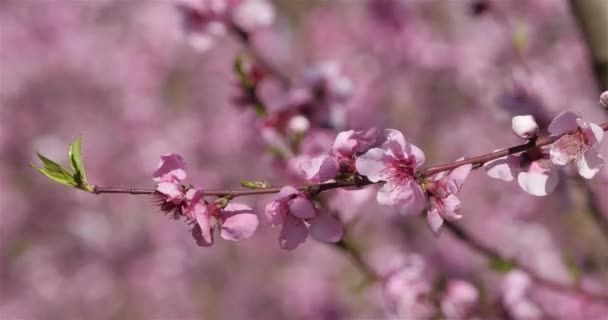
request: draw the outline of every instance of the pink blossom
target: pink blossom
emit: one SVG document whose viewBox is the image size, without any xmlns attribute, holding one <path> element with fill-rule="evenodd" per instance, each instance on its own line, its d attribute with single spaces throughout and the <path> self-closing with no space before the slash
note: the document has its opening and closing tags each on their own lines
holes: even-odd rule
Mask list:
<svg viewBox="0 0 608 320">
<path fill-rule="evenodd" d="M 596 124 L 584 120 L 577 115 L 571 112 L 562 112 L 552 121 L 548 128 L 551 135 L 556 135 L 567 134 L 560 138 L 551 146 L 550 155 L 551 160 L 554 164 L 562 166 L 571 163 L 575 163 L 581 176 L 587 179 L 593 178 L 604 164 L 604 160 L 597 150 L 603 138 L 604 133 L 603 129 Z"/>
<path fill-rule="evenodd" d="M 282 227 L 279 238 L 280 247 L 286 250 L 292 250 L 305 241 L 309 234 L 316 240 L 324 242 L 338 242 L 342 237 L 343 231 L 339 221 L 328 213 L 324 212 L 319 212 L 307 195 L 290 186 L 284 186 L 275 199 L 266 205 L 265 210 L 266 218 L 272 226 L 282 225 Z"/>
<path fill-rule="evenodd" d="M 463 217 L 459 213 L 461 206 L 460 200 L 456 196 L 462 186 L 472 167 L 471 163 L 459 167 L 447 173 L 445 171 L 436 175 L 433 180 L 425 184 L 425 188 L 428 196 L 430 208 L 427 213 L 427 221 L 429 226 L 434 233 L 437 233 L 442 224 L 444 219 L 450 221 L 458 220 Z"/>
<path fill-rule="evenodd" d="M 487 174 L 491 177 L 505 181 L 511 181 L 516 177 L 520 187 L 527 193 L 537 196 L 544 196 L 552 192 L 557 186 L 559 179 L 558 173 L 553 168 L 548 151 L 544 148 L 536 148 L 521 153 L 517 155 L 511 155 L 488 162 L 484 165 Z"/>
<path fill-rule="evenodd" d="M 473 314 L 475 308 L 479 302 L 479 292 L 477 288 L 468 282 L 461 280 L 450 280 L 442 297 L 440 306 L 444 316 L 448 319 L 469 319 Z"/>
<path fill-rule="evenodd" d="M 380 148 L 372 148 L 356 160 L 356 168 L 359 173 L 367 177 L 370 181 L 375 182 L 385 181 L 385 183 L 380 189 L 377 194 L 377 200 L 381 205 L 398 207 L 402 209 L 404 214 L 418 214 L 424 209 L 426 202 L 425 194 L 416 180 L 416 171 L 424 163 L 425 157 L 424 153 L 417 147 L 406 142 L 401 132 L 391 129 L 387 129 L 385 133 L 388 140 L 382 144 Z"/>
<path fill-rule="evenodd" d="M 196 189 L 190 189 L 186 196 L 188 201 L 184 209 L 184 215 L 197 223 L 192 230 L 192 234 L 198 245 L 206 247 L 211 246 L 214 242 L 214 230 L 220 229 L 220 235 L 223 239 L 233 241 L 239 241 L 251 237 L 258 227 L 259 222 L 257 217 L 251 208 L 245 204 L 237 203 L 229 203 L 225 208 L 221 209 L 214 204 L 207 204 L 203 198 L 203 191 Z"/>
<path fill-rule="evenodd" d="M 337 135 L 330 151 L 330 155 L 321 155 L 301 163 L 300 168 L 305 175 L 306 180 L 316 183 L 321 183 L 335 178 L 340 172 L 353 173 L 354 154 L 365 152 L 377 143 L 378 137 L 376 129 L 368 129 L 370 130 L 356 131 L 352 130 L 341 132 Z"/>
<path fill-rule="evenodd" d="M 167 202 L 180 203 L 184 198 L 183 189 L 180 184 L 187 176 L 185 169 L 186 168 L 186 164 L 181 156 L 176 154 L 167 154 L 162 156 L 157 169 L 153 174 L 153 180 L 158 183 L 157 186 L 156 191 L 164 195 Z"/>
</svg>

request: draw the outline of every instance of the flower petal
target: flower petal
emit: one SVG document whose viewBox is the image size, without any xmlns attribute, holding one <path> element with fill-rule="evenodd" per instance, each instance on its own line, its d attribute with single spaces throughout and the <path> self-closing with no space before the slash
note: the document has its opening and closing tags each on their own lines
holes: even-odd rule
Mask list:
<svg viewBox="0 0 608 320">
<path fill-rule="evenodd" d="M 443 223 L 443 219 L 436 208 L 432 209 L 427 212 L 427 224 L 431 230 L 434 234 L 437 234 L 439 230 Z"/>
<path fill-rule="evenodd" d="M 315 239 L 319 241 L 333 243 L 338 241 L 342 238 L 343 234 L 343 230 L 342 226 L 339 221 L 328 213 L 322 213 L 310 221 L 310 225 L 309 229 L 311 236 Z"/>
<path fill-rule="evenodd" d="M 310 200 L 303 197 L 297 197 L 288 203 L 289 211 L 292 215 L 301 219 L 306 219 L 313 218 L 316 214 L 316 210 L 313 204 Z"/>
<path fill-rule="evenodd" d="M 439 214 L 445 219 L 449 221 L 455 221 L 463 217 L 459 213 L 461 207 L 461 203 L 458 197 L 450 193 L 446 198 L 440 199 L 442 205 L 438 206 Z"/>
<path fill-rule="evenodd" d="M 354 130 L 339 132 L 331 148 L 332 153 L 346 158 L 350 158 L 353 154 L 353 150 L 357 144 L 357 141 L 352 138 L 355 132 Z"/>
<path fill-rule="evenodd" d="M 284 216 L 288 213 L 288 207 L 286 203 L 282 201 L 275 200 L 269 203 L 265 207 L 265 214 L 267 222 L 273 226 L 279 225 L 283 223 Z"/>
<path fill-rule="evenodd" d="M 372 148 L 364 154 L 357 158 L 355 165 L 358 173 L 362 175 L 367 177 L 371 182 L 377 182 L 382 180 L 386 180 L 388 176 L 385 169 L 390 158 L 385 151 L 379 148 Z"/>
<path fill-rule="evenodd" d="M 380 205 L 396 207 L 402 209 L 402 214 L 407 215 L 415 215 L 420 213 L 426 205 L 426 198 L 420 186 L 414 181 L 410 181 L 404 185 L 399 185 L 389 182 L 385 183 L 380 189 L 377 194 L 377 200 Z"/>
<path fill-rule="evenodd" d="M 556 187 L 559 179 L 556 170 L 539 170 L 534 168 L 538 166 L 535 161 L 533 162 L 529 171 L 523 171 L 519 173 L 517 179 L 520 186 L 524 191 L 532 195 L 539 196 L 544 196 L 548 194 L 553 191 Z"/>
<path fill-rule="evenodd" d="M 580 159 L 577 164 L 579 173 L 582 177 L 586 179 L 590 179 L 594 177 L 600 170 L 604 164 L 604 159 L 596 150 L 592 149 L 588 149 L 583 155 Z"/>
<path fill-rule="evenodd" d="M 153 180 L 156 182 L 177 182 L 185 179 L 187 175 L 185 170 L 186 164 L 181 156 L 176 154 L 168 154 L 162 155 L 157 169 L 153 174 Z"/>
<path fill-rule="evenodd" d="M 339 163 L 334 157 L 326 155 L 322 155 L 309 160 L 304 162 L 300 164 L 300 168 L 304 173 L 306 179 L 310 181 L 315 183 L 319 183 L 324 182 L 328 180 L 333 179 L 338 175 L 339 171 Z"/>
<path fill-rule="evenodd" d="M 309 231 L 307 227 L 303 221 L 294 217 L 290 215 L 287 215 L 283 224 L 283 226 L 279 236 L 279 241 L 280 247 L 286 250 L 292 250 L 305 241 L 308 235 Z"/>
<path fill-rule="evenodd" d="M 238 241 L 251 237 L 256 230 L 259 224 L 258 217 L 249 206 L 239 203 L 229 203 L 222 211 L 220 216 L 221 228 L 221 237 L 227 240 Z"/>
<path fill-rule="evenodd" d="M 577 121 L 576 121 L 579 116 L 572 112 L 568 111 L 564 111 L 555 117 L 552 121 L 548 127 L 548 130 L 551 135 L 559 135 L 567 132 L 577 128 Z"/>
<path fill-rule="evenodd" d="M 167 196 L 167 201 L 175 201 L 173 200 L 179 201 L 183 200 L 184 195 L 183 195 L 181 187 L 178 184 L 170 182 L 160 182 L 157 186 L 156 191 L 163 194 L 163 195 Z"/>
<path fill-rule="evenodd" d="M 446 180 L 447 189 L 448 189 L 450 193 L 455 194 L 459 192 L 464 182 L 468 176 L 472 168 L 472 164 L 466 164 L 468 165 L 463 165 L 453 170 L 447 175 Z"/>
<path fill-rule="evenodd" d="M 277 200 L 282 199 L 284 199 L 300 193 L 299 190 L 292 186 L 288 185 L 286 186 L 284 186 L 280 191 L 277 196 Z"/>
<path fill-rule="evenodd" d="M 594 123 L 588 122 L 589 130 L 589 131 L 585 130 L 585 134 L 592 148 L 598 148 L 604 136 L 604 131 L 601 127 Z"/>
<path fill-rule="evenodd" d="M 490 177 L 508 182 L 513 180 L 516 173 L 519 169 L 518 162 L 519 162 L 519 158 L 515 156 L 507 156 L 488 162 L 484 164 L 484 168 L 486 172 Z"/>
<path fill-rule="evenodd" d="M 195 240 L 198 246 L 207 247 L 211 246 L 213 243 L 213 235 L 211 234 L 212 237 L 210 242 L 209 242 L 203 238 L 202 233 L 200 226 L 197 223 L 193 228 L 191 232 L 193 237 Z"/>
</svg>

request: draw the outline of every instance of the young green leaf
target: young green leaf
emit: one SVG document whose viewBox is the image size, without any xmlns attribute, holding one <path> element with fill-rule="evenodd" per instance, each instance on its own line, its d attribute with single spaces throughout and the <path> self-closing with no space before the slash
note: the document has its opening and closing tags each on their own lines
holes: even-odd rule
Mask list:
<svg viewBox="0 0 608 320">
<path fill-rule="evenodd" d="M 74 172 L 73 176 L 78 188 L 89 191 L 89 187 L 86 179 L 86 175 L 82 157 L 82 141 L 80 136 L 71 144 L 69 151 L 69 155 L 71 166 Z"/>
<path fill-rule="evenodd" d="M 58 164 L 42 155 L 38 153 L 38 156 L 42 162 L 43 162 L 44 166 L 39 168 L 34 165 L 30 163 L 30 165 L 37 170 L 42 174 L 53 181 L 69 186 L 75 187 L 77 184 L 73 177 L 72 173 L 62 167 Z"/>
</svg>

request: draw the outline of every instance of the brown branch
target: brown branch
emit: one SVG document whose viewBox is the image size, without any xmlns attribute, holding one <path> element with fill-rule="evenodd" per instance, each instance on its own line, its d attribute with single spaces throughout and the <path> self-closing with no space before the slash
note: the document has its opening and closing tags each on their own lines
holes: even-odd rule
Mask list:
<svg viewBox="0 0 608 320">
<path fill-rule="evenodd" d="M 538 275 L 534 270 L 515 261 L 504 257 L 496 250 L 487 246 L 472 236 L 464 229 L 452 222 L 447 221 L 444 225 L 455 237 L 459 239 L 475 251 L 490 260 L 498 260 L 512 263 L 515 267 L 527 273 L 533 280 L 542 285 L 553 290 L 575 295 L 583 296 L 589 299 L 606 304 L 608 304 L 608 296 L 590 292 L 577 285 L 572 286 L 554 281 Z"/>
<path fill-rule="evenodd" d="M 470 164 L 477 168 L 488 162 L 502 157 L 519 153 L 531 149 L 549 145 L 568 133 L 562 135 L 541 137 L 533 141 L 492 152 L 463 160 L 429 167 L 421 171 L 422 177 L 430 177 L 440 172 L 452 170 L 463 165 Z M 369 185 L 383 183 L 383 182 L 374 183 L 362 177 L 357 177 L 356 179 L 350 180 L 308 185 L 297 187 L 298 190 L 316 194 L 330 189 L 354 187 L 359 188 Z M 204 194 L 208 196 L 227 197 L 233 198 L 240 196 L 271 194 L 280 192 L 281 187 L 254 189 L 230 190 L 203 190 Z M 155 189 L 130 189 L 94 186 L 93 194 L 116 194 L 120 193 L 137 195 L 154 193 Z M 608 131 L 608 122 L 599 125 L 604 131 Z"/>
</svg>

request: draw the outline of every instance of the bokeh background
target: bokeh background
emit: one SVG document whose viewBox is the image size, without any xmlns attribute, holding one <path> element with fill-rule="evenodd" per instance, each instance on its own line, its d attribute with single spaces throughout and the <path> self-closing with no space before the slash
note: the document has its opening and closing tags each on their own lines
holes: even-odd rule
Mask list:
<svg viewBox="0 0 608 320">
<path fill-rule="evenodd" d="M 240 179 L 266 180 L 275 185 L 302 182 L 291 161 L 278 159 L 272 136 L 252 109 L 234 101 L 239 92 L 232 67 L 236 55 L 251 56 L 246 44 L 230 33 L 218 37 L 207 51 L 192 45 L 174 0 L 1 0 L 0 11 L 0 319 L 402 319 L 455 318 L 445 306 L 445 283 L 465 283 L 474 288 L 474 311 L 462 317 L 529 319 L 601 319 L 608 314 L 607 305 L 545 287 L 515 270 L 505 272 L 489 267 L 487 259 L 448 232 L 433 237 L 422 217 L 403 218 L 375 203 L 375 188 L 356 192 L 332 191 L 325 196 L 330 207 L 345 221 L 357 221 L 350 231 L 366 261 L 381 273 L 395 256 L 409 259 L 416 270 L 403 288 L 412 294 L 398 298 L 396 313 L 380 284 L 362 284 L 363 274 L 341 250 L 310 240 L 291 253 L 278 248 L 278 231 L 263 223 L 252 239 L 238 243 L 219 241 L 211 248 L 196 247 L 186 224 L 166 218 L 148 196 L 94 195 L 56 185 L 28 166 L 28 162 L 37 163 L 36 151 L 67 165 L 67 145 L 80 134 L 83 138 L 85 163 L 91 184 L 118 187 L 153 187 L 151 176 L 162 153 L 180 153 L 189 164 L 189 183 L 208 189 L 238 187 Z M 427 164 L 437 164 L 519 143 L 509 126 L 515 114 L 534 114 L 542 125 L 563 110 L 576 111 L 595 123 L 606 122 L 606 113 L 597 104 L 601 84 L 581 20 L 594 18 L 577 14 L 567 0 L 505 1 L 340 0 L 324 1 L 271 1 L 275 17 L 271 25 L 252 32 L 249 47 L 288 77 L 299 91 L 311 89 L 324 66 L 331 65 L 338 77 L 335 95 L 312 101 L 308 129 L 303 134 L 304 156 L 328 149 L 338 130 L 374 128 L 397 128 L 427 153 Z M 461 194 L 464 218 L 457 223 L 488 246 L 551 280 L 605 294 L 608 286 L 608 235 L 601 232 L 593 212 L 608 218 L 608 170 L 603 170 L 592 182 L 583 185 L 570 170 L 562 171 L 560 186 L 553 194 L 540 198 L 525 194 L 516 184 L 493 180 L 479 170 L 472 173 Z M 259 92 L 270 110 L 285 110 L 292 94 L 269 75 Z M 272 196 L 242 198 L 260 213 Z M 600 198 L 590 203 L 590 192 Z M 606 142 L 600 152 L 606 156 Z"/>
</svg>

